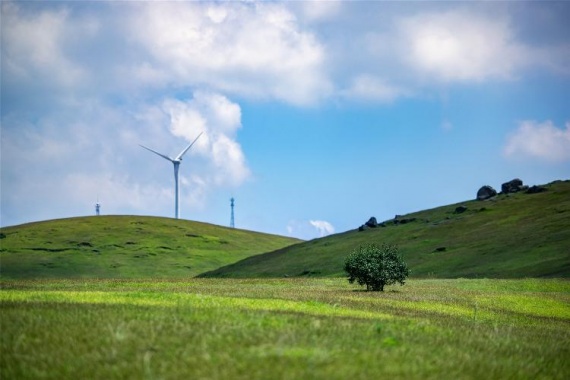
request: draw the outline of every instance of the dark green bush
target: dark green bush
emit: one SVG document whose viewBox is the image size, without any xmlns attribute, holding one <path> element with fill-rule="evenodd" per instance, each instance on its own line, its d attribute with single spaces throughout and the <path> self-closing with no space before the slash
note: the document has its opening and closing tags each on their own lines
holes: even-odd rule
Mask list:
<svg viewBox="0 0 570 380">
<path fill-rule="evenodd" d="M 409 274 L 409 270 L 406 264 L 398 253 L 398 248 L 393 245 L 384 244 L 380 247 L 374 244 L 365 246 L 361 246 L 346 257 L 344 269 L 348 275 L 348 281 L 351 283 L 358 282 L 359 285 L 366 285 L 367 290 L 372 291 L 383 291 L 385 285 L 391 285 L 397 282 L 404 286 L 405 280 Z"/>
</svg>

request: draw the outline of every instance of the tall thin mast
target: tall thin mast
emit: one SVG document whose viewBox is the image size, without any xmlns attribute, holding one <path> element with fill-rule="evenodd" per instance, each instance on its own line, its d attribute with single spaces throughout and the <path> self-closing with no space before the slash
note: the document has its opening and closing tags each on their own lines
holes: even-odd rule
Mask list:
<svg viewBox="0 0 570 380">
<path fill-rule="evenodd" d="M 235 228 L 234 211 L 234 199 L 233 196 L 230 200 L 231 210 L 231 215 L 230 226 L 231 228 Z"/>
</svg>

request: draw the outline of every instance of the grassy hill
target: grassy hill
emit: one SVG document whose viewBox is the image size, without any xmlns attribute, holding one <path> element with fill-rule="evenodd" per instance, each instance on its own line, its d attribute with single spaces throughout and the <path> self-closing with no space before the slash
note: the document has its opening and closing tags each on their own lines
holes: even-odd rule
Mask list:
<svg viewBox="0 0 570 380">
<path fill-rule="evenodd" d="M 385 222 L 385 227 L 372 228 L 364 231 L 354 230 L 286 247 L 266 254 L 255 256 L 201 275 L 205 277 L 270 277 L 293 276 L 342 276 L 344 259 L 353 249 L 368 243 L 388 243 L 397 245 L 412 271 L 411 277 L 457 278 L 462 277 L 516 278 L 529 277 L 570 277 L 570 181 L 557 181 L 545 186 L 548 191 L 536 194 L 518 193 L 498 196 L 486 201 L 469 201 L 413 213 Z M 468 209 L 460 214 L 456 212 L 457 206 L 464 206 Z"/>
<path fill-rule="evenodd" d="M 28 278 L 176 278 L 188 277 L 232 263 L 252 255 L 271 251 L 300 241 L 285 237 L 223 227 L 190 221 L 165 218 L 134 216 L 94 216 L 46 221 L 4 228 L 0 229 L 0 274 L 3 279 Z"/>
</svg>

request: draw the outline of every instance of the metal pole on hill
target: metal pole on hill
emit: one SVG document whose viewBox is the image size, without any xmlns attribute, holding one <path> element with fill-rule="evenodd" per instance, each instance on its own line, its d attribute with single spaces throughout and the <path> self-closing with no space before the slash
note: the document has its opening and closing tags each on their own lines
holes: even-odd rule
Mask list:
<svg viewBox="0 0 570 380">
<path fill-rule="evenodd" d="M 233 196 L 230 200 L 231 209 L 231 213 L 230 226 L 231 228 L 235 228 L 234 211 L 234 199 Z"/>
</svg>

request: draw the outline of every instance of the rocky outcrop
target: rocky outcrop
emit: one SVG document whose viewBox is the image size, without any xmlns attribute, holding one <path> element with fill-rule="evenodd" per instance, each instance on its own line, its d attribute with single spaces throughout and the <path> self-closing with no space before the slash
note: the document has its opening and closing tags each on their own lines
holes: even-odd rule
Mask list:
<svg viewBox="0 0 570 380">
<path fill-rule="evenodd" d="M 378 224 L 377 220 L 375 217 L 371 217 L 365 224 L 361 225 L 358 229 L 360 231 L 364 231 L 370 228 L 375 228 L 380 226 L 383 227 L 386 225 L 382 224 Z"/>
<path fill-rule="evenodd" d="M 521 191 L 527 190 L 528 186 L 523 186 L 523 181 L 517 178 L 502 184 L 501 187 L 501 193 L 504 194 L 515 193 Z"/>
<path fill-rule="evenodd" d="M 492 187 L 491 186 L 485 185 L 478 190 L 477 195 L 477 200 L 481 200 L 480 201 L 488 199 L 493 197 L 497 195 L 497 194 L 496 190 Z"/>
<path fill-rule="evenodd" d="M 539 186 L 534 185 L 527 189 L 526 192 L 528 194 L 534 194 L 543 192 L 548 190 L 545 187 Z"/>
<path fill-rule="evenodd" d="M 463 213 L 463 212 L 467 211 L 468 208 L 465 206 L 461 205 L 461 206 L 456 207 L 455 212 L 457 214 Z"/>
<path fill-rule="evenodd" d="M 397 214 L 393 221 L 395 225 L 401 224 L 405 224 L 413 222 L 417 220 L 416 218 L 403 218 L 402 216 L 398 215 Z"/>
<path fill-rule="evenodd" d="M 376 228 L 378 226 L 377 219 L 375 217 L 371 217 L 365 224 L 367 226 L 371 228 Z"/>
</svg>

